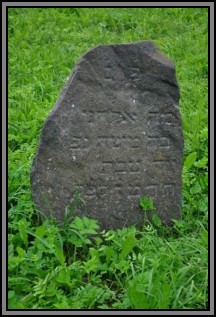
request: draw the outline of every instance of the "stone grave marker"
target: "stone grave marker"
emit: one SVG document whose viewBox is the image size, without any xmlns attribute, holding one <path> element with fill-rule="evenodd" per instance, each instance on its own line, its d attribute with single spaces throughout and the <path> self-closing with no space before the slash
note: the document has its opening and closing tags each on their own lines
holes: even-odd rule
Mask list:
<svg viewBox="0 0 216 317">
<path fill-rule="evenodd" d="M 142 41 L 129 44 L 109 45 L 101 45 L 87 52 L 76 65 L 64 88 L 55 106 L 48 116 L 43 128 L 38 149 L 32 165 L 31 174 L 31 183 L 33 200 L 41 211 L 62 221 L 66 207 L 70 205 L 78 191 L 85 204 L 79 203 L 76 210 L 76 215 L 97 219 L 102 229 L 114 229 L 133 224 L 142 224 L 144 214 L 139 204 L 139 199 L 144 196 L 153 200 L 155 208 L 154 213 L 158 214 L 165 223 L 169 224 L 172 219 L 180 218 L 181 198 L 181 182 L 183 147 L 182 125 L 179 110 L 179 99 L 180 95 L 175 73 L 175 68 L 172 62 L 162 55 L 151 41 Z"/>
</svg>

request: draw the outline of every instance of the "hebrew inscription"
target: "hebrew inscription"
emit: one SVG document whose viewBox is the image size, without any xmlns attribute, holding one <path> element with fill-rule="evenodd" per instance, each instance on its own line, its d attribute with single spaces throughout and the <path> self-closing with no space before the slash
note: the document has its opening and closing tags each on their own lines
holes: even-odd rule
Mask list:
<svg viewBox="0 0 216 317">
<path fill-rule="evenodd" d="M 57 103 L 45 122 L 37 152 L 32 164 L 31 175 L 32 196 L 37 206 L 48 215 L 54 215 L 61 223 L 66 207 L 70 205 L 78 191 L 85 204 L 81 202 L 77 205 L 76 214 L 80 216 L 84 215 L 93 218 L 97 219 L 102 229 L 114 229 L 133 224 L 142 225 L 143 217 L 143 212 L 139 206 L 139 199 L 144 196 L 152 199 L 156 208 L 154 212 L 158 213 L 164 222 L 169 224 L 172 219 L 179 218 L 181 205 L 181 178 L 183 143 L 181 119 L 178 107 L 179 99 L 179 89 L 176 79 L 174 65 L 159 52 L 151 41 L 145 41 L 130 44 L 112 45 L 101 45 L 86 53 L 77 64 L 62 92 Z"/>
</svg>

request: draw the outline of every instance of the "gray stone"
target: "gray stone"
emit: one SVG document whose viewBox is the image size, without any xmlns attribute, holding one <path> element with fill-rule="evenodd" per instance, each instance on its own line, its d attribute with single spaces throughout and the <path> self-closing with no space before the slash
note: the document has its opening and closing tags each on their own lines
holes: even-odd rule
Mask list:
<svg viewBox="0 0 216 317">
<path fill-rule="evenodd" d="M 151 41 L 143 41 L 129 44 L 111 45 L 101 45 L 89 51 L 80 59 L 68 80 L 55 106 L 49 115 L 43 128 L 38 150 L 32 164 L 31 175 L 32 196 L 37 206 L 48 215 L 53 215 L 61 222 L 66 208 L 70 205 L 76 193 L 80 192 L 81 198 L 85 201 L 85 205 L 80 202 L 77 206 L 76 215 L 98 219 L 101 229 L 114 229 L 133 224 L 142 224 L 144 214 L 139 205 L 139 199 L 144 196 L 152 199 L 156 208 L 154 212 L 158 214 L 165 223 L 169 224 L 172 219 L 180 218 L 181 198 L 181 182 L 183 147 L 183 141 L 181 121 L 178 104 L 180 95 L 175 73 L 175 68 L 172 62 L 162 55 Z"/>
</svg>

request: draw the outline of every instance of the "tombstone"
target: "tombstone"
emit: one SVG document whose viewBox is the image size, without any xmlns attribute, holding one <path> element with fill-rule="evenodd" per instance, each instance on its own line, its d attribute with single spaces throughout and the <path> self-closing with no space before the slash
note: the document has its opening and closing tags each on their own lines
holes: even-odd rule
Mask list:
<svg viewBox="0 0 216 317">
<path fill-rule="evenodd" d="M 74 198 L 79 194 L 83 201 L 77 204 L 75 215 L 97 219 L 102 229 L 116 229 L 133 224 L 142 225 L 144 213 L 139 204 L 139 199 L 144 196 L 152 199 L 155 207 L 154 213 L 158 214 L 165 224 L 170 224 L 171 219 L 176 219 L 180 217 L 181 200 L 181 182 L 183 147 L 183 141 L 181 119 L 179 111 L 179 99 L 180 95 L 175 73 L 175 68 L 172 62 L 162 55 L 151 41 L 142 41 L 137 43 L 114 45 L 101 45 L 87 52 L 76 65 L 64 88 L 55 106 L 48 116 L 42 131 L 40 142 L 31 170 L 31 183 L 33 200 L 41 211 L 50 216 L 54 216 L 60 223 L 63 219 L 66 207 L 70 206 Z"/>
</svg>

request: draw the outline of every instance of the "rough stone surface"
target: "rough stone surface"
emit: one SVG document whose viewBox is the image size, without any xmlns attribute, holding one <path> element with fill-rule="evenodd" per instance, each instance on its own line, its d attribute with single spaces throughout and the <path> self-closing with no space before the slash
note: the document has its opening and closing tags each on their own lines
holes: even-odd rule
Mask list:
<svg viewBox="0 0 216 317">
<path fill-rule="evenodd" d="M 98 220 L 102 229 L 114 229 L 133 224 L 141 224 L 143 220 L 143 212 L 139 206 L 139 199 L 144 196 L 152 199 L 156 208 L 155 212 L 160 216 L 165 223 L 169 224 L 171 219 L 176 219 L 180 217 L 181 198 L 181 181 L 183 146 L 181 119 L 178 106 L 180 96 L 173 63 L 161 54 L 151 41 L 143 41 L 130 44 L 112 45 L 101 45 L 87 52 L 77 64 L 62 92 L 57 103 L 46 120 L 42 133 L 37 153 L 33 161 L 31 172 L 31 182 L 33 199 L 39 208 L 48 215 L 54 215 L 60 222 L 63 218 L 65 208 L 70 205 L 78 190 L 86 205 L 81 203 L 77 205 L 76 215 L 84 215 Z"/>
</svg>

